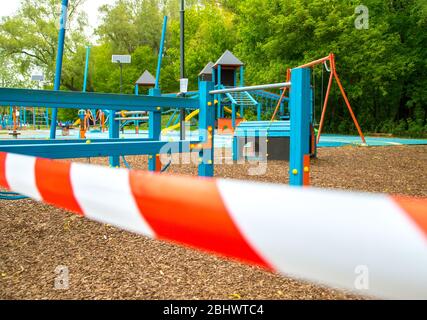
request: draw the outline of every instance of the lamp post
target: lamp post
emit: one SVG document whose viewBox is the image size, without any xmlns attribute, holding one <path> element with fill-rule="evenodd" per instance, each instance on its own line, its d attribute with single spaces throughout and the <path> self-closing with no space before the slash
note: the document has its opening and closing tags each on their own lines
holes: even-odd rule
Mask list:
<svg viewBox="0 0 427 320">
<path fill-rule="evenodd" d="M 119 61 L 118 61 L 120 69 L 120 93 L 124 92 L 123 91 L 123 66 L 121 62 Z"/>
<path fill-rule="evenodd" d="M 118 63 L 120 67 L 120 93 L 124 92 L 123 91 L 123 64 L 131 64 L 131 55 L 112 55 L 112 63 Z M 118 139 L 120 135 L 119 121 L 115 121 L 115 116 L 116 110 L 110 110 L 109 123 L 109 139 Z M 120 158 L 117 156 L 111 156 L 109 162 L 112 167 L 116 167 L 120 166 Z"/>
<path fill-rule="evenodd" d="M 123 64 L 130 64 L 131 62 L 131 56 L 129 55 L 113 55 L 112 58 L 112 63 L 118 63 L 120 68 L 120 93 L 124 92 L 123 91 Z"/>
</svg>

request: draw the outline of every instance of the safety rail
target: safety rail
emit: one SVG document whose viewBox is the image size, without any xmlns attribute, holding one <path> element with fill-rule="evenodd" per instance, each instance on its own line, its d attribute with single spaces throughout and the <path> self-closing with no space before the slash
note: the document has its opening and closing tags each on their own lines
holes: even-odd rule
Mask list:
<svg viewBox="0 0 427 320">
<path fill-rule="evenodd" d="M 247 86 L 243 87 L 227 88 L 223 89 L 213 90 L 208 93 L 212 94 L 223 94 L 235 92 L 253 91 L 260 90 L 270 89 L 279 88 L 279 89 L 291 86 L 291 82 L 284 82 L 282 83 L 269 84 L 261 85 Z"/>
<path fill-rule="evenodd" d="M 91 93 L 87 93 L 63 91 L 36 90 L 20 89 L 0 88 L 0 105 L 12 105 L 38 107 L 67 108 L 78 109 L 89 109 L 93 108 L 98 109 L 106 109 L 120 111 L 124 109 L 131 111 L 138 111 L 142 108 L 146 111 L 158 111 L 158 107 L 191 108 L 199 108 L 199 101 L 195 99 L 174 98 L 150 96 L 142 96 L 119 94 Z"/>
</svg>

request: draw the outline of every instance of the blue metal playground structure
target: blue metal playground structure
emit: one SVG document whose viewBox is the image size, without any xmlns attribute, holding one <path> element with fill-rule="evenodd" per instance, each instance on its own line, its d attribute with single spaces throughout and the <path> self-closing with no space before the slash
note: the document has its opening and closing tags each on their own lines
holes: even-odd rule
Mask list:
<svg viewBox="0 0 427 320">
<path fill-rule="evenodd" d="M 261 121 L 262 114 L 269 114 L 269 111 L 273 111 L 280 100 L 280 95 L 263 90 L 249 90 L 236 92 L 226 92 L 222 94 L 216 94 L 215 99 L 218 103 L 216 114 L 217 119 L 225 117 L 227 111 L 231 116 L 233 124 L 233 130 L 236 126 L 236 118 L 239 116 L 244 118 L 246 110 L 250 109 L 254 110 L 258 121 Z M 209 62 L 199 74 L 199 83 L 202 81 L 213 81 L 215 90 L 221 90 L 238 87 L 244 87 L 245 79 L 244 74 L 244 64 L 228 50 L 214 63 Z M 289 120 L 289 110 L 286 109 L 289 100 L 286 96 L 281 102 L 279 116 L 280 120 Z M 171 126 L 175 128 L 179 125 L 180 120 L 178 110 L 170 110 L 171 116 L 165 128 L 167 128 Z M 197 98 L 198 91 L 187 92 L 185 97 L 193 98 Z M 163 95 L 170 97 L 176 96 L 176 93 Z M 236 80 L 239 79 L 239 84 Z"/>
<path fill-rule="evenodd" d="M 217 94 L 215 98 L 219 103 L 217 111 L 217 117 L 220 118 L 225 116 L 226 105 L 231 108 L 233 128 L 236 128 L 235 121 L 238 110 L 243 119 L 246 108 L 256 108 L 257 121 L 260 121 L 264 106 L 266 110 L 274 108 L 280 99 L 280 96 L 260 89 L 261 90 L 245 90 L 226 92 L 223 94 Z M 239 87 L 245 87 L 245 74 L 244 63 L 227 50 L 218 60 L 215 64 L 209 63 L 202 72 L 201 77 L 209 77 L 209 66 L 211 66 L 211 70 L 210 74 L 217 90 Z M 283 117 L 285 113 L 285 104 L 288 100 L 286 97 L 281 103 L 280 110 Z M 239 77 L 239 84 L 237 80 Z"/>
<path fill-rule="evenodd" d="M 246 91 L 235 93 L 231 92 L 215 96 L 215 100 L 219 100 L 217 111 L 217 118 L 225 117 L 225 111 L 230 112 L 235 128 L 235 120 L 237 116 L 244 117 L 246 109 L 254 109 L 259 122 L 262 114 L 273 110 L 280 99 L 279 95 L 263 90 L 255 90 L 250 92 Z M 226 51 L 223 56 L 219 59 L 215 65 L 210 62 L 199 75 L 199 82 L 208 78 L 215 83 L 215 89 L 223 89 L 235 87 L 228 85 L 232 77 L 232 84 L 236 83 L 238 69 L 240 73 L 240 86 L 244 85 L 244 65 L 231 52 Z M 51 116 L 48 109 L 44 107 L 40 108 L 19 106 L 15 108 L 19 116 L 16 122 L 19 129 L 24 128 L 38 128 L 49 127 L 51 121 L 51 117 L 54 118 L 54 111 Z M 148 122 L 148 117 L 146 114 L 137 112 L 125 112 L 116 112 L 114 116 L 116 120 L 120 121 L 120 130 L 123 130 L 126 126 L 133 125 L 138 129 L 140 124 Z M 138 95 L 141 87 L 149 88 L 150 87 L 159 88 L 159 82 L 162 59 L 160 55 L 155 79 L 147 70 L 135 84 L 135 94 Z M 13 106 L 3 108 L 0 119 L 0 129 L 12 129 L 15 124 L 12 116 L 13 110 Z M 169 108 L 162 111 L 162 115 L 170 115 L 166 128 L 179 128 L 180 120 L 180 114 L 178 109 Z M 79 113 L 80 121 L 84 121 L 85 114 L 89 113 L 94 120 L 90 124 L 94 124 L 99 121 L 102 128 L 101 119 L 96 119 L 98 113 L 96 109 L 89 110 L 83 110 Z M 83 87 L 83 92 L 86 92 L 87 86 L 90 47 L 87 47 Z M 285 113 L 285 106 L 288 102 L 288 98 L 284 98 L 280 106 L 280 119 L 285 120 L 289 120 L 289 113 Z M 161 50 L 163 50 L 166 28 L 167 18 L 165 17 L 161 43 Z M 198 91 L 186 92 L 186 98 L 198 99 Z M 110 113 L 108 109 L 101 110 L 105 116 L 105 123 L 109 123 Z M 161 94 L 165 97 L 176 97 L 176 93 L 169 94 Z M 223 75 L 226 74 L 226 80 L 221 80 L 221 69 Z M 234 65 L 230 65 L 230 62 L 237 61 L 238 67 Z M 191 120 L 198 114 L 197 112 L 188 118 Z M 54 138 L 51 130 L 51 138 Z M 8 112 L 4 111 L 9 108 Z M 195 111 L 191 109 L 187 111 Z"/>
<path fill-rule="evenodd" d="M 149 95 L 145 96 L 140 95 L 108 94 L 18 89 L 12 89 L 0 88 L 0 103 L 8 105 L 33 106 L 45 106 L 50 108 L 95 109 L 107 109 L 115 112 L 125 108 L 131 111 L 146 111 L 149 115 L 149 138 L 143 139 L 119 139 L 113 135 L 118 132 L 118 122 L 110 116 L 110 139 L 104 139 L 94 140 L 89 143 L 85 140 L 3 140 L 0 144 L 0 151 L 55 159 L 101 157 L 110 157 L 110 164 L 115 167 L 119 165 L 120 157 L 130 155 L 149 155 L 149 171 L 156 171 L 156 156 L 160 154 L 189 152 L 196 149 L 200 155 L 199 176 L 214 176 L 214 145 L 212 133 L 215 123 L 215 112 L 217 105 L 214 100 L 215 91 L 213 82 L 201 81 L 198 93 L 200 99 L 173 98 L 161 96 L 160 89 L 151 89 Z M 290 132 L 291 146 L 290 166 L 293 173 L 290 179 L 290 185 L 302 185 L 303 171 L 303 158 L 309 151 L 308 139 L 310 120 L 310 69 L 293 69 L 291 83 L 284 83 L 279 85 L 292 87 L 290 98 L 291 112 L 291 128 Z M 162 108 L 191 109 L 200 109 L 199 118 L 199 139 L 195 141 L 188 141 L 166 142 L 160 140 L 161 128 L 161 116 Z"/>
<path fill-rule="evenodd" d="M 0 129 L 5 130 L 11 130 L 16 125 L 20 129 L 24 127 L 32 127 L 37 128 L 46 126 L 47 128 L 50 124 L 50 120 L 48 108 L 23 107 L 19 107 L 15 108 L 11 106 L 6 107 L 0 107 Z M 14 111 L 17 115 L 16 121 L 14 121 L 13 116 Z"/>
<path fill-rule="evenodd" d="M 194 151 L 199 153 L 198 176 L 214 176 L 214 133 L 216 116 L 223 116 L 225 102 L 231 103 L 233 123 L 233 128 L 238 107 L 243 115 L 247 106 L 256 106 L 259 118 L 261 103 L 255 100 L 249 92 L 268 100 L 278 98 L 260 91 L 264 88 L 280 88 L 291 87 L 289 100 L 290 120 L 290 164 L 291 172 L 290 185 L 302 185 L 304 176 L 303 163 L 304 157 L 309 151 L 309 137 L 311 100 L 310 69 L 292 69 L 291 82 L 265 86 L 244 87 L 244 71 L 242 63 L 228 51 L 219 59 L 219 63 L 214 65 L 211 79 L 200 78 L 198 91 L 186 98 L 162 95 L 159 84 L 167 19 L 165 16 L 158 62 L 155 86 L 149 90 L 148 95 L 139 95 L 137 84 L 135 95 L 88 93 L 84 84 L 83 92 L 68 92 L 60 91 L 68 0 L 62 0 L 62 15 L 59 34 L 54 91 L 0 88 L 0 105 L 52 109 L 50 140 L 1 140 L 0 151 L 54 159 L 101 157 L 109 157 L 111 167 L 120 167 L 120 157 L 132 155 L 149 155 L 148 170 L 159 171 L 157 157 L 160 154 L 180 153 Z M 66 108 L 83 110 L 109 110 L 109 139 L 97 139 L 90 141 L 81 139 L 67 140 L 56 140 L 57 112 L 58 108 Z M 196 141 L 182 140 L 171 142 L 161 141 L 161 118 L 163 109 L 188 110 L 199 110 L 198 115 L 199 136 Z M 124 109 L 131 112 L 148 114 L 149 130 L 148 138 L 132 139 L 119 139 L 120 122 L 114 115 Z M 240 87 L 236 89 L 236 67 L 240 67 Z"/>
</svg>

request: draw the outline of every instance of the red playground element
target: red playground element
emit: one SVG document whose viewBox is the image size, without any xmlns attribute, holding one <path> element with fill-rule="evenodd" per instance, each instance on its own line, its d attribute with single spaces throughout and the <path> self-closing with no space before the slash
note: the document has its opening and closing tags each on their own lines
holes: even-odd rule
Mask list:
<svg viewBox="0 0 427 320">
<path fill-rule="evenodd" d="M 310 186 L 310 163 L 311 155 L 304 155 L 304 163 L 303 168 L 304 166 L 303 184 L 305 186 Z"/>
<path fill-rule="evenodd" d="M 327 64 L 329 60 L 329 67 L 330 75 L 327 89 L 324 102 L 317 138 L 317 143 L 319 143 L 324 123 L 326 111 L 333 80 L 335 78 L 348 109 L 351 116 L 356 127 L 363 144 L 366 144 L 366 140 L 354 113 L 336 70 L 335 56 L 332 52 L 328 56 L 311 62 L 297 67 L 298 68 L 312 68 L 320 64 L 324 64 L 326 69 L 328 69 Z M 285 94 L 288 89 L 286 86 L 282 92 L 280 100 L 276 108 L 271 121 L 274 121 L 276 115 L 278 111 L 283 98 L 285 97 Z M 291 69 L 287 69 L 287 82 L 291 82 L 290 71 Z"/>
<path fill-rule="evenodd" d="M 222 135 L 225 134 L 233 134 L 234 132 L 234 130 L 232 124 L 232 119 L 224 118 L 219 118 L 218 121 L 218 134 Z M 241 122 L 245 120 L 241 118 L 236 118 L 236 127 L 238 127 Z"/>
</svg>

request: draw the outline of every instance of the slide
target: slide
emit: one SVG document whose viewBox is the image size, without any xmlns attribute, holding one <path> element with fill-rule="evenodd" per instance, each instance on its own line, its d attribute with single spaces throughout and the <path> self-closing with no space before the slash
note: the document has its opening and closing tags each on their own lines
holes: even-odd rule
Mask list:
<svg viewBox="0 0 427 320">
<path fill-rule="evenodd" d="M 164 129 L 162 131 L 163 134 L 167 133 L 167 132 L 175 130 L 180 128 L 180 123 L 179 123 L 175 125 Z M 194 117 L 199 114 L 200 110 L 198 109 L 188 115 L 185 119 L 185 121 L 189 121 Z"/>
<path fill-rule="evenodd" d="M 225 111 L 230 114 L 232 114 L 232 110 L 230 108 L 226 107 L 224 107 L 224 111 Z M 236 115 L 239 119 L 241 116 L 239 115 L 241 114 L 236 112 Z"/>
<path fill-rule="evenodd" d="M 78 119 L 74 122 L 73 126 L 75 127 L 80 125 L 81 120 L 79 119 Z"/>
</svg>

